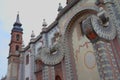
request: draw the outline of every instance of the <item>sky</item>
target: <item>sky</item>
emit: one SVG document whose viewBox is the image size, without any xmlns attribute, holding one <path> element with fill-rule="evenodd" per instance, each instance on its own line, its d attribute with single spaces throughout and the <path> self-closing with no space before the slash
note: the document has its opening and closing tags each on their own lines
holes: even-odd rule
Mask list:
<svg viewBox="0 0 120 80">
<path fill-rule="evenodd" d="M 9 46 L 11 35 L 10 36 L 11 30 L 13 27 L 13 25 L 16 20 L 17 13 L 19 10 L 20 22 L 22 23 L 22 27 L 24 31 L 22 32 L 24 33 L 23 36 L 23 40 L 25 45 L 27 45 L 30 40 L 30 38 L 32 31 L 33 30 L 36 36 L 40 34 L 42 26 L 43 19 L 45 19 L 48 25 L 49 26 L 55 19 L 57 17 L 58 11 L 57 11 L 59 3 L 61 3 L 63 7 L 66 5 L 66 0 L 0 0 L 0 70 L 1 68 L 0 73 L 0 79 L 3 75 L 4 77 L 7 73 L 7 68 L 8 62 L 7 64 L 7 59 L 9 52 Z"/>
</svg>

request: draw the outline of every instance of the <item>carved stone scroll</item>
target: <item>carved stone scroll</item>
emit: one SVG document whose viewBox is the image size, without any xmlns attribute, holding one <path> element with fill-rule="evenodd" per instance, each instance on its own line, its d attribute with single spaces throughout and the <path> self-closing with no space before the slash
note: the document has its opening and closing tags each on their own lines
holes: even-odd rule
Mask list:
<svg viewBox="0 0 120 80">
<path fill-rule="evenodd" d="M 62 44 L 61 40 L 57 40 L 59 41 L 54 45 L 53 46 L 52 48 L 44 47 L 41 49 L 40 53 L 40 57 L 43 63 L 49 65 L 53 65 L 57 64 L 61 62 L 64 56 L 63 49 L 62 48 Z"/>
<path fill-rule="evenodd" d="M 102 38 L 108 40 L 113 40 L 115 38 L 116 34 L 116 29 L 112 24 L 111 20 L 109 20 L 108 26 L 104 27 L 102 24 L 102 21 L 99 19 L 100 18 L 94 15 L 93 16 L 92 14 L 91 19 L 92 26 L 94 30 L 100 38 Z"/>
</svg>

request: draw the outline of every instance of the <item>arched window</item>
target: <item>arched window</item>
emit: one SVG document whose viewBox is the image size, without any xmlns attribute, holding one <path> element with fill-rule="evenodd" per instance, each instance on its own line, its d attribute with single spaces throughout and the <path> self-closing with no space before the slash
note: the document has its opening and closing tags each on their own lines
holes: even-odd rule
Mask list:
<svg viewBox="0 0 120 80">
<path fill-rule="evenodd" d="M 55 78 L 55 80 L 62 80 L 58 74 Z"/>
<path fill-rule="evenodd" d="M 16 46 L 16 51 L 18 51 L 19 50 L 19 46 L 17 44 Z"/>
<path fill-rule="evenodd" d="M 16 40 L 19 41 L 20 37 L 20 35 L 18 33 L 16 36 Z"/>
</svg>

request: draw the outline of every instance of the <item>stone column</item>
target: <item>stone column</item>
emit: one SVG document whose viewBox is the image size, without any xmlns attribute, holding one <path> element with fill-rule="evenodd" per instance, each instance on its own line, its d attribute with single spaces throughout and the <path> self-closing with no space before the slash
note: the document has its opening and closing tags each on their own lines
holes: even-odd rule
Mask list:
<svg viewBox="0 0 120 80">
<path fill-rule="evenodd" d="M 55 73 L 54 66 L 49 66 L 49 70 L 50 76 L 49 75 L 50 79 L 51 80 L 55 80 Z"/>
<path fill-rule="evenodd" d="M 63 48 L 64 46 L 63 50 L 64 48 L 65 60 L 65 70 L 66 76 L 65 77 L 66 79 L 64 80 L 74 80 L 74 75 L 73 74 L 71 61 L 70 56 L 70 52 L 68 44 L 67 46 L 68 42 L 67 44 L 67 39 L 65 37 L 63 43 L 64 41 L 63 45 L 64 43 Z"/>
<path fill-rule="evenodd" d="M 118 69 L 114 56 L 112 51 L 111 44 L 106 42 L 100 41 L 99 41 L 94 44 L 94 48 L 96 53 L 96 57 L 98 68 L 98 69 L 100 76 L 101 80 L 120 80 L 120 76 L 119 78 L 120 75 L 118 71 Z"/>
<path fill-rule="evenodd" d="M 35 73 L 34 75 L 35 69 L 35 46 L 32 42 L 30 45 L 31 52 L 30 55 L 30 70 L 31 68 L 30 72 L 31 78 L 29 79 L 34 80 L 35 78 Z"/>
<path fill-rule="evenodd" d="M 115 27 L 117 30 L 117 35 L 120 40 L 120 22 L 119 24 L 120 20 L 120 19 L 116 19 L 120 16 L 120 9 L 119 11 L 120 7 L 119 9 L 119 4 L 118 0 L 104 0 L 105 5 L 107 14 L 108 14 L 109 18 L 112 22 L 113 26 L 111 27 Z M 116 13 L 117 13 L 117 14 L 116 15 Z"/>
<path fill-rule="evenodd" d="M 19 69 L 19 73 L 18 80 L 24 80 L 24 73 L 25 75 L 24 70 L 24 52 L 21 52 L 20 55 L 20 60 Z"/>
<path fill-rule="evenodd" d="M 45 65 L 42 70 L 42 80 L 49 80 L 49 76 L 48 71 L 49 71 L 49 67 Z"/>
</svg>

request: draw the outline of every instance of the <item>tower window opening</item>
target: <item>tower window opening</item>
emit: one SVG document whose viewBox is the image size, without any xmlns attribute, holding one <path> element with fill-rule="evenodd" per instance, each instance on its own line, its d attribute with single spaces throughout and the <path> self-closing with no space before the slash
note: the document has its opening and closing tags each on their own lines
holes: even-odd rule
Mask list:
<svg viewBox="0 0 120 80">
<path fill-rule="evenodd" d="M 19 41 L 20 37 L 20 35 L 18 33 L 16 36 L 16 40 Z"/>
<path fill-rule="evenodd" d="M 19 46 L 17 44 L 16 46 L 16 51 L 18 51 L 19 50 Z"/>
</svg>

